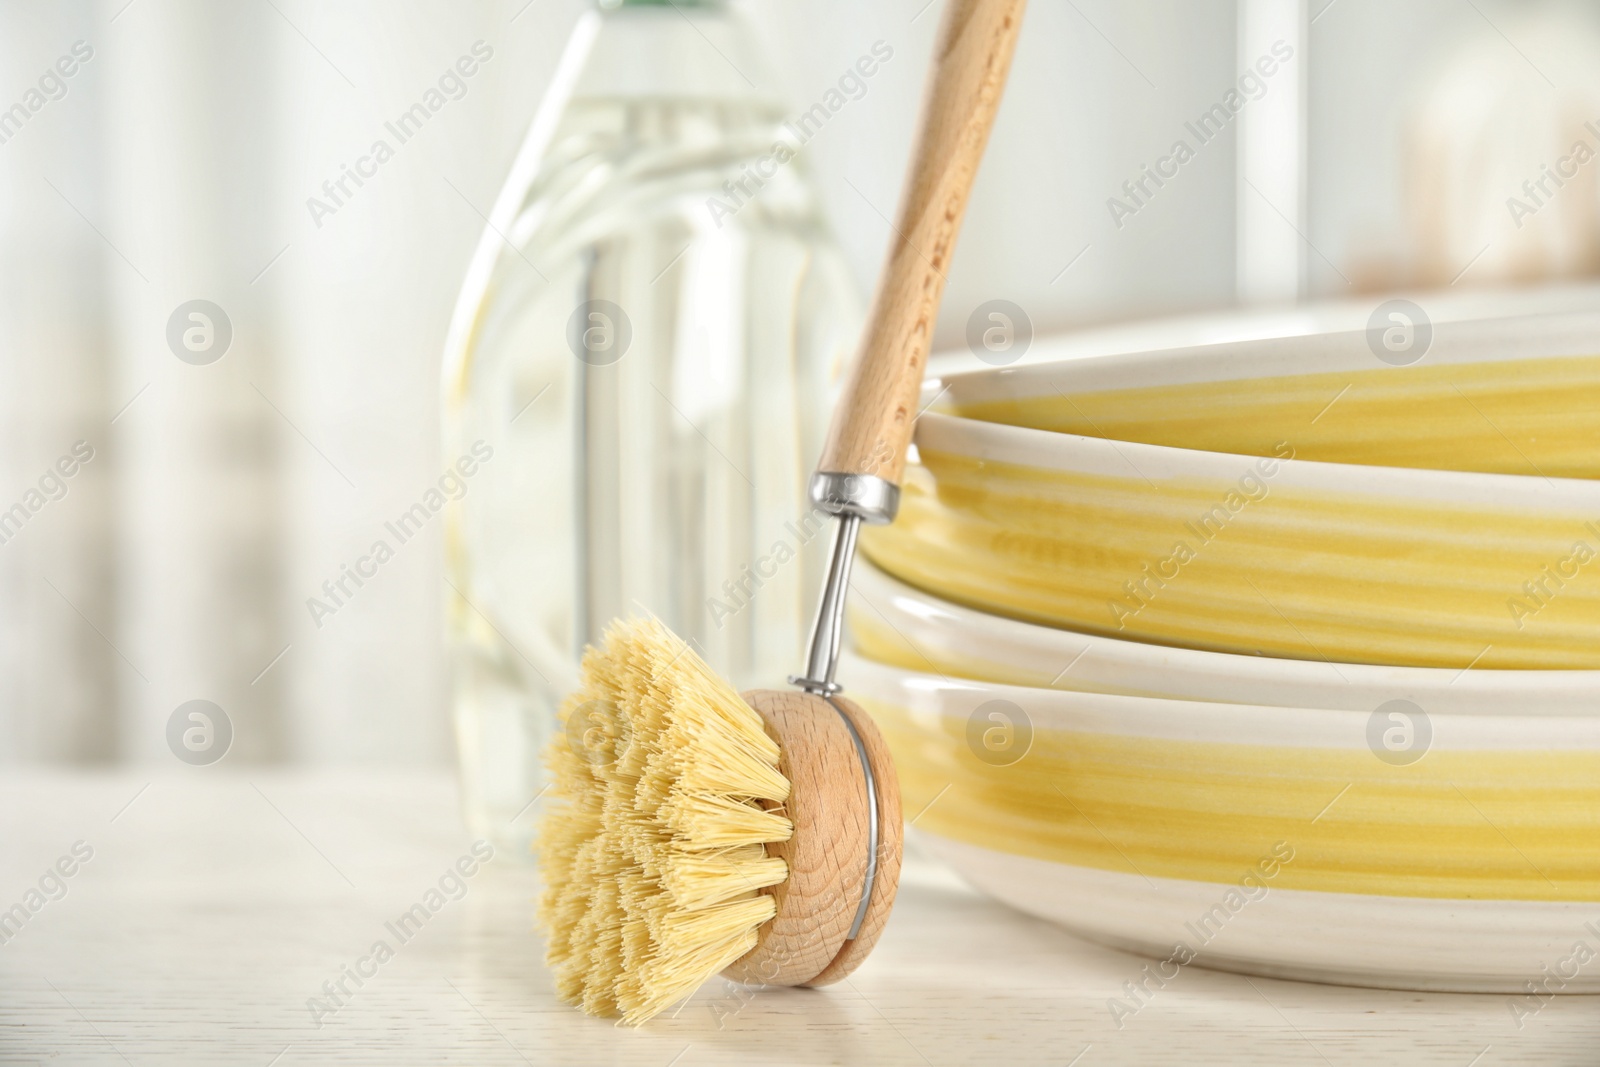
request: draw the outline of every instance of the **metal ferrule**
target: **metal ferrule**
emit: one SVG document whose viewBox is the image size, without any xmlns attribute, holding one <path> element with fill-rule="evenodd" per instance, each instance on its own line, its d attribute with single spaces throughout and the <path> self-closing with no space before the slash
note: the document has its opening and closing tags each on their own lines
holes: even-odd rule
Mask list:
<svg viewBox="0 0 1600 1067">
<path fill-rule="evenodd" d="M 898 510 L 900 491 L 897 485 L 875 475 L 820 472 L 813 474 L 809 487 L 809 495 L 813 504 L 828 513 L 842 516 L 852 515 L 869 524 L 880 525 L 892 522 Z"/>
</svg>

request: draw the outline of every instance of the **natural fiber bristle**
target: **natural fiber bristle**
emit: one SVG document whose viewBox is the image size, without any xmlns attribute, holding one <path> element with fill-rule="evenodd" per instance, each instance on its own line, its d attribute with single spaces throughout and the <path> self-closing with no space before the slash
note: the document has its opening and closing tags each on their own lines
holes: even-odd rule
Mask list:
<svg viewBox="0 0 1600 1067">
<path fill-rule="evenodd" d="M 779 751 L 756 712 L 679 639 L 657 621 L 636 619 L 612 624 L 600 645 L 584 655 L 581 688 L 563 704 L 564 731 L 553 739 L 545 757 L 551 785 L 537 843 L 545 883 L 538 910 L 558 995 L 594 1014 L 615 1015 L 636 1026 L 668 1007 L 756 946 L 758 928 L 776 915 L 775 901 L 759 891 L 787 879 L 787 867 L 763 846 L 790 838 L 793 823 L 774 807 L 787 799 L 791 783 L 778 771 Z"/>
</svg>

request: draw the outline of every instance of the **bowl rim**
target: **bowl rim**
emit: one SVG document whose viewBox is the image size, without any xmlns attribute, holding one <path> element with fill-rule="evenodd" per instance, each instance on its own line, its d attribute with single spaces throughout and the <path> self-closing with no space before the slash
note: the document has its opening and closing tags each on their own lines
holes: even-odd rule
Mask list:
<svg viewBox="0 0 1600 1067">
<path fill-rule="evenodd" d="M 1200 450 L 1088 436 L 977 420 L 930 410 L 918 418 L 914 438 L 917 451 L 958 455 L 1021 467 L 1118 478 L 1138 477 L 1153 486 L 1160 481 L 1216 481 L 1232 484 L 1249 475 L 1271 478 L 1272 484 L 1317 493 L 1393 498 L 1472 506 L 1491 505 L 1494 511 L 1532 507 L 1548 510 L 1588 508 L 1600 523 L 1600 481 L 1546 476 L 1354 464 L 1250 455 Z"/>
<path fill-rule="evenodd" d="M 1267 378 L 1290 378 L 1351 371 L 1402 372 L 1421 368 L 1566 356 L 1600 356 L 1600 311 L 1569 311 L 1432 322 L 1432 337 L 1425 354 L 1413 363 L 1398 367 L 1379 360 L 1369 342 L 1369 329 L 1321 332 L 1072 357 L 947 374 L 930 382 L 931 394 L 955 403 L 977 404 L 1042 396 L 1066 388 L 1081 393 Z"/>
<path fill-rule="evenodd" d="M 1038 688 L 939 676 L 881 664 L 848 652 L 842 657 L 840 676 L 846 679 L 850 698 L 893 702 L 912 717 L 931 714 L 969 720 L 991 701 L 1006 701 L 1023 710 L 1030 728 L 1187 742 L 1293 749 L 1366 749 L 1368 722 L 1383 710 L 1337 709 L 1251 704 Z M 1423 709 L 1432 730 L 1428 751 L 1600 751 L 1600 714 L 1562 715 L 1516 713 L 1468 714 Z"/>
</svg>

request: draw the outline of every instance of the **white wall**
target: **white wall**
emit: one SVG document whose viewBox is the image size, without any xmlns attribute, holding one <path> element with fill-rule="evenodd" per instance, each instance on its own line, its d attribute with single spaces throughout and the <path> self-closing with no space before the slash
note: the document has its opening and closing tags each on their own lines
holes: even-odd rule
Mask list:
<svg viewBox="0 0 1600 1067">
<path fill-rule="evenodd" d="M 983 300 L 1006 298 L 1025 308 L 1039 332 L 1078 323 L 1220 305 L 1232 301 L 1233 135 L 1210 146 L 1140 213 L 1117 228 L 1104 202 L 1169 147 L 1190 114 L 1220 97 L 1232 82 L 1234 4 L 1217 0 L 1124 3 L 1111 0 L 1036 0 L 1028 9 L 1006 96 L 972 199 L 946 295 L 938 338 L 942 345 L 961 345 L 967 316 Z M 771 52 L 786 70 L 793 99 L 811 101 L 873 41 L 881 38 L 896 48 L 896 58 L 874 79 L 870 93 L 808 148 L 863 286 L 874 277 L 890 231 L 880 215 L 892 213 L 940 8 L 937 3 L 911 21 L 926 0 L 869 5 L 835 1 L 822 3 L 776 2 L 762 19 Z"/>
</svg>

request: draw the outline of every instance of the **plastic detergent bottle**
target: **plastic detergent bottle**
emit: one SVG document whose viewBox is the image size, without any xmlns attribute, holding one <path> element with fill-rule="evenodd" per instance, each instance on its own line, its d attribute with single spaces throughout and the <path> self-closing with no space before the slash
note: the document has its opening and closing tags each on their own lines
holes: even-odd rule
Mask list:
<svg viewBox="0 0 1600 1067">
<path fill-rule="evenodd" d="M 611 618 L 651 612 L 736 683 L 782 677 L 799 659 L 819 582 L 820 523 L 807 520 L 806 478 L 820 448 L 828 377 L 854 343 L 861 312 L 859 294 L 822 219 L 798 138 L 742 22 L 721 3 L 630 3 L 590 11 L 579 21 L 471 262 L 448 340 L 443 381 L 446 461 L 475 457 L 471 490 L 449 506 L 446 539 L 453 700 L 468 818 L 476 836 L 524 847 L 543 776 L 540 749 L 561 723 L 559 702 L 572 685 L 581 650 Z"/>
</svg>

